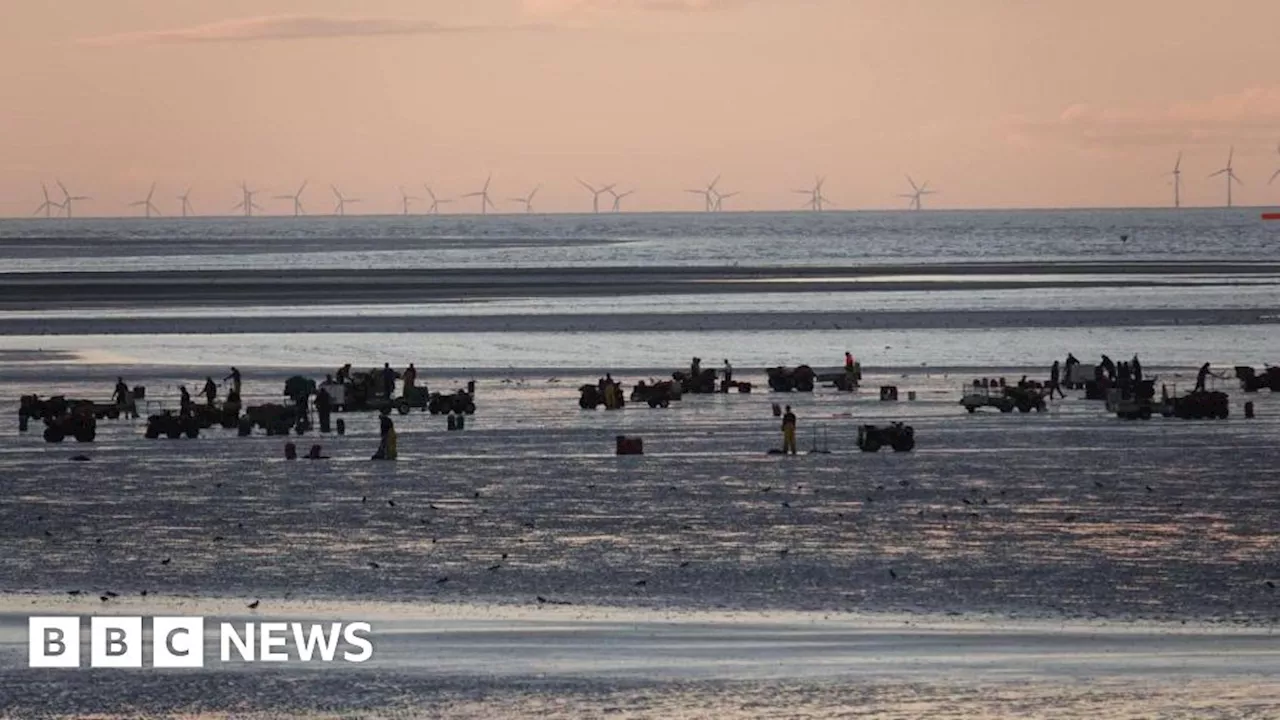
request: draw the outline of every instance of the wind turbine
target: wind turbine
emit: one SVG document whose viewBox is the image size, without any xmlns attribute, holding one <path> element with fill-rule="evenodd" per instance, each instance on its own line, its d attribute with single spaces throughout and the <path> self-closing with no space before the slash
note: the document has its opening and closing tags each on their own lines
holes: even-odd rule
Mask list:
<svg viewBox="0 0 1280 720">
<path fill-rule="evenodd" d="M 635 193 L 635 189 L 620 193 L 619 193 L 612 189 L 608 190 L 613 196 L 612 211 L 616 213 L 621 212 L 621 201 L 625 198 Z"/>
<path fill-rule="evenodd" d="M 1180 166 L 1183 153 L 1180 151 L 1177 157 L 1173 171 L 1170 174 L 1173 179 L 1174 194 L 1175 208 L 1180 208 L 1181 171 Z"/>
<path fill-rule="evenodd" d="M 262 208 L 254 202 L 253 197 L 261 191 L 250 190 L 243 180 L 241 186 L 243 197 L 242 201 L 231 209 L 234 210 L 243 209 L 245 217 L 252 217 L 253 209 L 261 210 Z"/>
<path fill-rule="evenodd" d="M 521 198 L 519 197 L 510 199 L 511 202 L 522 204 L 525 206 L 526 213 L 533 213 L 533 200 L 540 189 L 540 185 L 532 190 L 526 197 Z"/>
<path fill-rule="evenodd" d="M 1234 173 L 1233 168 L 1233 162 L 1234 148 L 1231 147 L 1226 167 L 1210 175 L 1209 177 L 1214 177 L 1225 174 L 1227 190 L 1227 208 L 1233 207 L 1232 188 L 1233 181 L 1242 185 L 1243 184 Z"/>
<path fill-rule="evenodd" d="M 1274 182 L 1275 178 L 1280 177 L 1280 169 L 1278 169 L 1271 177 L 1268 183 L 1269 185 Z M 1280 153 L 1280 146 L 1277 147 L 1277 152 Z"/>
<path fill-rule="evenodd" d="M 161 214 L 152 202 L 156 184 L 153 182 L 145 199 L 130 203 L 130 207 L 142 207 L 146 218 L 150 219 L 153 211 L 157 216 Z"/>
<path fill-rule="evenodd" d="M 41 186 L 44 199 L 43 203 L 34 211 L 33 215 L 38 215 L 43 212 L 46 218 L 52 218 L 54 208 L 62 209 L 62 204 L 53 202 L 50 198 L 46 184 L 41 181 Z"/>
<path fill-rule="evenodd" d="M 191 189 L 189 186 L 183 194 L 177 197 L 181 203 L 181 211 L 182 217 L 186 218 L 193 209 L 189 199 Z"/>
<path fill-rule="evenodd" d="M 704 197 L 705 209 L 706 212 L 712 212 L 716 206 L 716 201 L 712 199 L 717 196 L 716 186 L 720 179 L 719 174 L 714 180 L 703 189 L 690 189 L 685 191 L 688 193 L 701 195 Z"/>
<path fill-rule="evenodd" d="M 417 197 L 408 195 L 402 185 L 399 189 L 402 197 L 402 214 L 406 216 L 410 214 L 410 205 L 411 201 L 416 201 L 422 199 Z"/>
<path fill-rule="evenodd" d="M 449 203 L 451 201 L 447 199 L 441 199 L 437 197 L 432 188 L 424 183 L 423 186 L 431 200 L 431 204 L 427 212 L 430 214 L 439 214 L 439 205 Z"/>
<path fill-rule="evenodd" d="M 829 201 L 823 194 L 823 187 L 825 183 L 825 177 L 816 178 L 815 185 L 812 189 L 800 190 L 794 190 L 798 194 L 807 195 L 811 198 L 805 205 L 815 212 L 822 212 Z"/>
<path fill-rule="evenodd" d="M 331 189 L 337 200 L 334 213 L 339 216 L 345 216 L 345 207 L 346 203 L 358 203 L 362 201 L 358 198 L 347 198 L 343 196 L 336 186 L 331 185 Z"/>
<path fill-rule="evenodd" d="M 64 201 L 60 204 L 63 209 L 66 218 L 73 218 L 73 201 L 90 200 L 90 196 L 72 196 L 61 181 L 57 180 L 56 182 L 64 196 Z"/>
<path fill-rule="evenodd" d="M 917 185 L 909 175 L 906 177 L 913 189 L 913 193 L 901 194 L 899 196 L 910 199 L 909 208 L 916 211 L 922 210 L 922 198 L 927 195 L 934 194 L 938 191 L 929 189 L 927 180 L 921 185 Z"/>
<path fill-rule="evenodd" d="M 593 213 L 599 213 L 599 197 L 605 193 L 612 193 L 616 184 L 612 184 L 598 189 L 580 179 L 577 181 L 586 189 L 593 194 Z"/>
<path fill-rule="evenodd" d="M 293 204 L 294 217 L 305 215 L 305 210 L 300 199 L 310 180 L 305 180 L 294 195 L 278 195 L 273 199 L 282 200 L 291 200 Z"/>
<path fill-rule="evenodd" d="M 717 191 L 712 191 L 715 195 L 714 210 L 717 212 L 721 212 L 723 208 L 722 204 L 724 200 L 734 197 L 741 193 L 737 191 L 726 193 L 721 193 Z"/>
<path fill-rule="evenodd" d="M 487 178 L 482 190 L 466 194 L 462 196 L 464 198 L 477 197 L 481 198 L 481 214 L 486 216 L 488 208 L 493 207 L 496 211 L 496 207 L 489 196 L 489 189 L 492 177 L 491 173 Z"/>
</svg>

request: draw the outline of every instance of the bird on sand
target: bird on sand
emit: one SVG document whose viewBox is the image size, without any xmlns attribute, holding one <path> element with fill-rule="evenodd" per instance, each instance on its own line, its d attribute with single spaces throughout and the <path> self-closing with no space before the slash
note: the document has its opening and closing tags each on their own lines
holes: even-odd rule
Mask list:
<svg viewBox="0 0 1280 720">
<path fill-rule="evenodd" d="M 251 610 L 256 610 L 260 604 L 260 600 L 256 600 L 251 603 L 247 604 L 247 608 Z"/>
</svg>

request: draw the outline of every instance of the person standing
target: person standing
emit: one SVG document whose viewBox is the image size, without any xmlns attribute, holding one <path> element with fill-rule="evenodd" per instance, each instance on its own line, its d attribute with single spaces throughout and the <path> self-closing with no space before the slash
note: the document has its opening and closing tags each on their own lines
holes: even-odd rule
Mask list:
<svg viewBox="0 0 1280 720">
<path fill-rule="evenodd" d="M 126 417 L 138 418 L 135 400 L 132 392 L 125 382 L 122 377 L 118 377 L 113 394 L 113 403 L 122 408 Z"/>
<path fill-rule="evenodd" d="M 322 384 L 318 391 L 315 403 L 320 424 L 320 432 L 325 433 L 330 433 L 330 418 L 332 407 L 331 398 L 328 391 L 330 385 Z"/>
<path fill-rule="evenodd" d="M 231 381 L 231 390 L 238 399 L 241 394 L 241 375 L 239 370 L 235 367 L 230 367 L 230 373 L 224 380 L 224 382 Z"/>
<path fill-rule="evenodd" d="M 387 399 L 391 399 L 394 395 L 396 374 L 394 370 L 390 368 L 389 363 L 384 363 L 384 367 L 382 371 L 383 387 L 383 391 Z"/>
<path fill-rule="evenodd" d="M 185 385 L 180 385 L 180 417 L 189 417 L 192 413 L 192 400 Z"/>
<path fill-rule="evenodd" d="M 796 437 L 797 417 L 793 412 L 791 406 L 787 405 L 783 417 L 781 427 L 783 435 L 783 455 L 788 454 L 795 455 L 797 451 Z"/>
<path fill-rule="evenodd" d="M 394 424 L 387 411 L 383 411 L 380 417 L 380 442 L 379 447 L 372 459 L 377 460 L 396 460 L 398 455 L 397 450 L 397 438 Z"/>
<path fill-rule="evenodd" d="M 1060 387 L 1060 364 L 1056 359 L 1052 365 L 1050 371 L 1050 377 L 1048 385 L 1048 397 L 1051 401 L 1056 391 L 1060 397 L 1065 398 L 1065 394 Z"/>
<path fill-rule="evenodd" d="M 413 363 L 410 363 L 403 373 L 402 375 L 403 383 L 403 391 L 405 395 L 408 395 L 412 389 L 414 389 L 416 385 L 417 371 Z"/>
<path fill-rule="evenodd" d="M 217 393 L 217 387 L 211 377 L 207 376 L 203 389 L 202 394 L 206 397 L 207 405 L 211 407 L 215 404 Z"/>
<path fill-rule="evenodd" d="M 723 379 L 725 384 L 727 385 L 732 382 L 733 367 L 727 359 L 724 359 Z"/>
<path fill-rule="evenodd" d="M 1226 376 L 1216 374 L 1211 372 L 1210 363 L 1206 362 L 1201 367 L 1198 372 L 1195 386 L 1192 392 L 1202 392 L 1206 390 L 1206 381 L 1208 376 L 1212 375 L 1217 378 L 1221 379 Z"/>
</svg>

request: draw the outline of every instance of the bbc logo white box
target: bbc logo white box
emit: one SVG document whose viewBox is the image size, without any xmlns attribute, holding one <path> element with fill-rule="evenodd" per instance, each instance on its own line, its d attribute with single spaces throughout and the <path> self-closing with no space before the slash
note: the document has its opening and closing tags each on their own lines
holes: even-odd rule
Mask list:
<svg viewBox="0 0 1280 720">
<path fill-rule="evenodd" d="M 29 620 L 29 668 L 78 668 L 80 664 L 80 618 L 60 616 L 31 616 Z"/>
<path fill-rule="evenodd" d="M 204 666 L 204 654 L 205 642 L 203 617 L 155 617 L 152 621 L 152 665 L 157 668 L 199 668 Z"/>
<path fill-rule="evenodd" d="M 96 668 L 141 668 L 143 663 L 143 648 L 142 617 L 129 617 L 93 616 L 90 622 L 90 666 Z"/>
</svg>

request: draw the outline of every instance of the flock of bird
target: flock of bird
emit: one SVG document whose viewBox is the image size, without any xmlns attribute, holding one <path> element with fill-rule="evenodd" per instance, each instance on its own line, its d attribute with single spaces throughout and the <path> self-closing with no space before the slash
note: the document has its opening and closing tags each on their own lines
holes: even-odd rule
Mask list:
<svg viewBox="0 0 1280 720">
<path fill-rule="evenodd" d="M 416 206 L 421 208 L 421 214 L 440 214 L 443 206 L 456 200 L 473 199 L 478 203 L 478 214 L 486 215 L 499 209 L 490 193 L 492 180 L 491 174 L 480 189 L 451 198 L 439 197 L 431 185 L 423 183 L 426 198 L 411 194 L 402 185 L 399 189 L 401 214 L 412 215 Z M 55 183 L 62 196 L 60 200 L 54 197 L 45 183 L 41 183 L 43 200 L 34 211 L 35 216 L 73 218 L 76 203 L 91 200 L 90 196 L 72 194 L 60 179 Z M 619 190 L 617 183 L 597 186 L 580 179 L 578 183 L 591 195 L 591 212 L 600 213 L 603 207 L 614 213 L 623 212 L 623 201 L 636 193 L 637 189 Z M 684 190 L 688 193 L 702 197 L 704 212 L 723 212 L 725 201 L 741 195 L 740 191 L 723 191 L 718 187 L 722 177 L 718 176 L 704 187 Z M 799 209 L 821 212 L 834 205 L 824 192 L 825 178 L 819 176 L 812 187 L 791 191 L 806 197 Z M 230 212 L 250 217 L 265 210 L 256 198 L 265 191 L 250 188 L 245 181 L 240 186 L 241 200 L 230 208 Z M 907 199 L 909 210 L 923 210 L 923 197 L 937 193 L 927 182 L 919 185 L 907 175 L 911 191 L 898 196 Z M 147 219 L 163 215 L 155 202 L 156 183 L 152 183 L 145 197 L 127 204 Z M 293 194 L 282 194 L 271 196 L 275 201 L 288 201 L 292 216 L 298 217 L 308 214 L 302 200 L 310 181 L 304 181 Z M 362 202 L 361 198 L 346 195 L 335 185 L 329 185 L 334 201 L 332 216 L 347 215 L 347 206 Z M 507 202 L 521 207 L 524 213 L 535 213 L 534 199 L 542 188 L 540 184 L 522 196 L 509 198 Z M 196 215 L 190 198 L 192 190 L 189 186 L 184 193 L 175 197 L 180 204 L 176 215 L 184 218 Z M 606 205 L 602 207 L 601 198 L 606 196 Z"/>
</svg>

